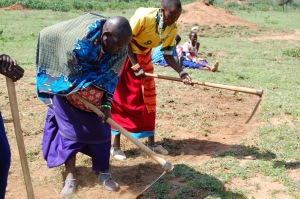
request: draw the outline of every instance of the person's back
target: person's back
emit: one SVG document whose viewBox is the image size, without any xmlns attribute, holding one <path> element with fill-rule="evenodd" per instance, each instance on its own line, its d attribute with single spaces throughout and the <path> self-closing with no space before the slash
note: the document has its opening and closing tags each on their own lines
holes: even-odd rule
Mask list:
<svg viewBox="0 0 300 199">
<path fill-rule="evenodd" d="M 163 66 L 168 66 L 168 64 L 164 58 L 164 51 L 162 49 L 162 43 L 161 45 L 154 49 L 153 53 L 152 54 L 152 62 L 155 64 Z M 175 38 L 175 43 L 172 51 L 172 55 L 177 63 L 178 63 L 181 68 L 182 66 L 182 60 L 181 56 L 178 56 L 177 50 L 177 46 L 178 46 L 181 40 L 181 37 L 177 34 Z"/>
<path fill-rule="evenodd" d="M 152 61 L 154 64 L 158 64 L 161 65 L 160 62 L 165 59 L 163 57 L 164 52 L 162 50 L 161 52 L 162 45 L 161 45 L 157 47 L 156 47 L 153 52 L 152 55 Z"/>
</svg>

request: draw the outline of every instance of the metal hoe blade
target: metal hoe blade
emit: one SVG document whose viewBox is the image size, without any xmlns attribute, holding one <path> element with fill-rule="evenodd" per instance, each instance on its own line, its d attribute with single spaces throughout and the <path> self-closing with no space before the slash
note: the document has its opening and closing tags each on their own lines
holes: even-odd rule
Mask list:
<svg viewBox="0 0 300 199">
<path fill-rule="evenodd" d="M 144 190 L 137 195 L 136 199 L 137 199 L 141 196 L 142 196 L 145 191 L 147 190 L 161 178 L 168 172 L 166 171 L 164 171 L 157 179 L 150 184 L 148 185 L 147 186 Z"/>
<path fill-rule="evenodd" d="M 250 121 L 257 110 L 262 98 L 263 97 L 260 97 L 252 112 L 248 119 L 245 123 L 246 124 Z"/>
</svg>

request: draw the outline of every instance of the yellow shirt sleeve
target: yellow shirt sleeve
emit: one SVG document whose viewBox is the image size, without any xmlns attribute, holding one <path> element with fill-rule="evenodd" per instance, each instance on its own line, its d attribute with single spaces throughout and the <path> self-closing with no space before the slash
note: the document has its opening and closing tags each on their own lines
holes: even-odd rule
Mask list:
<svg viewBox="0 0 300 199">
<path fill-rule="evenodd" d="M 145 23 L 145 21 L 144 23 L 145 17 L 141 17 L 142 13 L 140 12 L 144 9 L 140 8 L 138 9 L 137 9 L 133 16 L 130 19 L 130 24 L 132 31 L 133 36 L 134 36 L 138 35 L 141 30 L 142 32 Z"/>
</svg>

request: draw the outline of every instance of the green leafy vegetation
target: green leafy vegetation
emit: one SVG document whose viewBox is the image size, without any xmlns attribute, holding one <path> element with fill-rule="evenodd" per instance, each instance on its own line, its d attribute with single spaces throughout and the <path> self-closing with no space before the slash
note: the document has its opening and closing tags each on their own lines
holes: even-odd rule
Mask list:
<svg viewBox="0 0 300 199">
<path fill-rule="evenodd" d="M 20 4 L 25 7 L 30 9 L 45 10 L 59 11 L 66 12 L 73 10 L 90 11 L 95 11 L 118 10 L 135 9 L 139 7 L 155 7 L 160 6 L 159 1 L 151 0 L 105 0 L 99 1 L 95 0 L 89 1 L 91 0 L 49 0 L 45 1 L 41 0 L 0 0 L 0 7 L 6 7 L 18 2 Z M 181 3 L 188 3 L 193 2 L 193 0 L 185 0 Z"/>
<path fill-rule="evenodd" d="M 289 49 L 283 52 L 283 54 L 291 57 L 300 58 L 300 48 L 292 48 L 294 49 Z"/>
<path fill-rule="evenodd" d="M 240 1 L 240 3 L 235 2 L 231 2 L 225 3 L 221 0 L 215 2 L 213 6 L 218 6 L 233 11 L 239 10 L 243 10 L 248 12 L 257 11 L 261 11 L 265 12 L 270 11 L 275 11 L 286 12 L 298 10 L 300 9 L 300 1 L 298 0 L 258 0 Z"/>
</svg>

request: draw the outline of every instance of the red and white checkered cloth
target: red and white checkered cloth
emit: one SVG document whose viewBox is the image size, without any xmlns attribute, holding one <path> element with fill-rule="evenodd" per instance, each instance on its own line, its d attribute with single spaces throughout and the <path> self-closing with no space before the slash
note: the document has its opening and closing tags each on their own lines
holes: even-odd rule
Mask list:
<svg viewBox="0 0 300 199">
<path fill-rule="evenodd" d="M 78 92 L 78 94 L 84 98 L 88 101 L 95 106 L 100 109 L 100 108 L 102 104 L 102 99 L 104 92 L 97 89 L 93 86 L 89 86 L 86 90 Z M 74 106 L 84 111 L 92 112 L 92 110 L 85 106 L 83 102 L 82 102 L 74 95 L 72 94 L 67 96 L 68 101 Z"/>
</svg>

